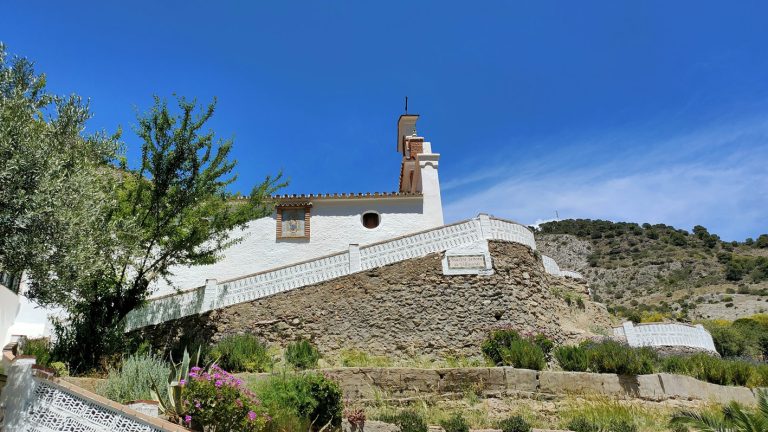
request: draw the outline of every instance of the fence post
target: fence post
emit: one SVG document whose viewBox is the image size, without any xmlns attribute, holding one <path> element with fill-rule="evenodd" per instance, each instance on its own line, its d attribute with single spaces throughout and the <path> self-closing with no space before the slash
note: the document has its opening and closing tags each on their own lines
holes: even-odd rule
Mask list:
<svg viewBox="0 0 768 432">
<path fill-rule="evenodd" d="M 361 257 L 359 244 L 349 244 L 349 248 L 348 252 L 349 258 L 349 272 L 352 273 L 358 272 L 362 270 L 361 265 Z"/>
<path fill-rule="evenodd" d="M 478 219 L 479 217 L 479 226 L 481 238 L 488 240 L 488 239 L 492 239 L 492 228 L 489 215 L 485 214 L 479 214 Z"/>
<path fill-rule="evenodd" d="M 203 300 L 201 306 L 201 313 L 212 310 L 216 307 L 216 302 L 218 295 L 218 288 L 217 279 L 206 279 L 206 282 L 204 290 Z"/>
</svg>

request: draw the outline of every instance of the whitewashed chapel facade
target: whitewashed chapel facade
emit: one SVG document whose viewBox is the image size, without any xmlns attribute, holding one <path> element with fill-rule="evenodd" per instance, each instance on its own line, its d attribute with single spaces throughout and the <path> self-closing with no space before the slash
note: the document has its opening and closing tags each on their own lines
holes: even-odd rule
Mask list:
<svg viewBox="0 0 768 432">
<path fill-rule="evenodd" d="M 243 229 L 232 232 L 232 237 L 243 239 L 222 252 L 222 260 L 210 265 L 172 268 L 170 282 L 157 283 L 153 288 L 153 297 L 147 306 L 131 312 L 127 318 L 127 328 L 132 329 L 263 297 L 357 272 L 433 253 L 443 253 L 443 274 L 488 274 L 493 271 L 488 245 L 489 240 L 514 241 L 535 250 L 536 246 L 532 231 L 521 224 L 484 215 L 448 225 L 444 223 L 438 170 L 440 156 L 416 131 L 417 115 L 401 115 L 397 124 L 397 151 L 401 157 L 397 192 L 303 194 L 274 196 L 275 210 L 270 216 L 251 221 Z M 47 333 L 46 310 L 37 309 L 21 295 L 18 302 L 3 302 L 3 315 L 0 319 L 0 336 L 4 345 L 15 335 L 38 337 Z M 576 273 L 561 270 L 552 259 L 543 256 L 543 266 L 547 272 L 556 276 L 582 277 Z"/>
<path fill-rule="evenodd" d="M 155 289 L 157 295 L 204 285 L 207 279 L 227 280 L 335 253 L 348 248 L 350 244 L 364 245 L 444 225 L 438 170 L 439 154 L 433 153 L 431 144 L 416 134 L 416 122 L 420 116 L 406 114 L 399 117 L 398 126 L 397 151 L 402 155 L 398 190 L 393 192 L 348 193 L 322 193 L 275 196 L 276 208 L 271 216 L 251 221 L 244 229 L 235 231 L 232 236 L 244 239 L 224 251 L 222 259 L 213 265 L 173 268 L 172 287 L 161 283 Z"/>
</svg>

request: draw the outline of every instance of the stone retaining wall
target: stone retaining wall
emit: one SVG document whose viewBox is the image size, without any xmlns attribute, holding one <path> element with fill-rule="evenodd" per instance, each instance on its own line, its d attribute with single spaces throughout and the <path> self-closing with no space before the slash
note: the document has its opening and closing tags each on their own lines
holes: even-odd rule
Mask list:
<svg viewBox="0 0 768 432">
<path fill-rule="evenodd" d="M 579 372 L 537 371 L 505 367 L 487 368 L 418 369 L 412 368 L 350 368 L 326 369 L 321 371 L 339 382 L 345 397 L 354 400 L 427 398 L 432 397 L 449 397 L 470 391 L 487 395 L 521 395 L 535 397 L 548 397 L 562 395 L 596 395 L 617 398 L 637 398 L 652 401 L 661 401 L 677 399 L 694 400 L 724 404 L 735 401 L 748 405 L 755 405 L 757 391 L 745 387 L 725 386 L 703 382 L 690 377 L 663 373 L 637 376 L 626 376 Z"/>
<path fill-rule="evenodd" d="M 586 310 L 577 310 L 555 294 L 552 284 L 571 282 L 547 276 L 536 253 L 522 243 L 490 241 L 489 248 L 493 264 L 493 275 L 444 275 L 439 253 L 364 271 L 325 282 L 222 308 L 139 330 L 134 334 L 160 348 L 179 345 L 178 341 L 193 336 L 205 342 L 214 342 L 227 335 L 246 333 L 257 335 L 272 345 L 283 346 L 300 338 L 311 339 L 325 356 L 349 347 L 375 355 L 405 358 L 416 356 L 480 355 L 480 344 L 490 329 L 502 325 L 527 333 L 544 333 L 559 343 L 574 342 L 589 336 L 588 330 L 562 324 L 572 312 L 589 318 L 589 326 L 610 327 L 606 308 L 589 301 L 584 302 Z"/>
</svg>

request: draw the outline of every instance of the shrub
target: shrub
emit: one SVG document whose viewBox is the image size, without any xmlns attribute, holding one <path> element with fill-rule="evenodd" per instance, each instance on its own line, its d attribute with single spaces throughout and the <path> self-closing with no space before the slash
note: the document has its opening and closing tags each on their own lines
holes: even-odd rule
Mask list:
<svg viewBox="0 0 768 432">
<path fill-rule="evenodd" d="M 380 420 L 389 423 L 397 425 L 400 429 L 401 432 L 428 432 L 428 426 L 422 415 L 415 411 L 411 410 L 405 410 L 393 415 L 385 415 L 380 417 Z"/>
<path fill-rule="evenodd" d="M 634 423 L 628 420 L 624 419 L 615 419 L 610 421 L 608 427 L 605 429 L 612 432 L 637 432 L 638 428 Z"/>
<path fill-rule="evenodd" d="M 445 431 L 446 432 L 469 432 L 469 427 L 466 421 L 461 414 L 457 412 L 449 418 L 440 422 L 440 424 Z"/>
<path fill-rule="evenodd" d="M 242 381 L 215 365 L 207 373 L 195 366 L 190 373 L 190 381 L 182 384 L 183 423 L 198 430 L 234 431 L 262 431 L 268 422 L 269 417 L 254 393 L 242 387 Z"/>
<path fill-rule="evenodd" d="M 595 423 L 591 421 L 584 417 L 576 417 L 569 422 L 566 426 L 566 428 L 574 432 L 600 432 L 600 427 Z"/>
<path fill-rule="evenodd" d="M 543 351 L 545 355 L 549 356 L 551 352 L 554 347 L 554 342 L 543 334 L 537 334 L 533 339 L 534 344 L 536 344 Z"/>
<path fill-rule="evenodd" d="M 705 354 L 697 354 L 689 357 L 673 357 L 665 358 L 661 363 L 661 369 L 666 372 L 688 375 L 701 380 L 721 385 L 760 386 L 768 384 L 768 365 L 757 365 L 741 360 L 725 360 Z"/>
<path fill-rule="evenodd" d="M 315 368 L 320 358 L 320 354 L 316 347 L 308 340 L 302 339 L 287 346 L 285 353 L 285 359 L 287 363 L 301 370 L 306 369 Z"/>
<path fill-rule="evenodd" d="M 218 343 L 212 347 L 208 356 L 208 361 L 214 361 L 224 369 L 234 373 L 241 372 L 264 372 L 270 369 L 272 365 L 272 359 L 268 351 L 268 347 L 255 336 L 248 334 L 234 335 L 225 337 Z"/>
<path fill-rule="evenodd" d="M 554 349 L 554 356 L 562 368 L 567 371 L 586 371 L 589 369 L 589 365 L 587 357 L 587 350 L 581 346 L 562 346 Z"/>
<path fill-rule="evenodd" d="M 151 399 L 152 382 L 159 387 L 166 385 L 170 372 L 170 366 L 160 359 L 150 354 L 135 355 L 125 358 L 119 369 L 110 369 L 107 379 L 96 387 L 97 392 L 103 396 L 120 403 L 136 400 Z M 160 396 L 167 397 L 167 395 Z"/>
<path fill-rule="evenodd" d="M 526 421 L 520 416 L 513 416 L 503 420 L 499 423 L 498 428 L 502 430 L 502 432 L 530 432 L 531 428 L 530 424 Z"/>
<path fill-rule="evenodd" d="M 48 366 L 55 371 L 56 376 L 63 377 L 69 376 L 69 372 L 68 368 L 66 364 L 62 362 L 53 362 Z"/>
<path fill-rule="evenodd" d="M 341 391 L 337 383 L 321 375 L 313 373 L 303 374 L 283 374 L 274 376 L 259 385 L 256 391 L 269 411 L 279 419 L 287 421 L 294 417 L 312 424 L 316 430 L 328 425 L 335 429 L 341 425 L 343 408 Z"/>
<path fill-rule="evenodd" d="M 589 345 L 587 355 L 590 367 L 593 371 L 601 373 L 614 373 L 622 375 L 630 375 L 647 374 L 652 373 L 654 364 L 657 359 L 656 353 L 650 348 L 632 348 L 625 344 L 609 340 Z"/>
<path fill-rule="evenodd" d="M 500 365 L 503 364 L 503 359 L 501 351 L 503 347 L 509 347 L 513 342 L 521 339 L 520 335 L 515 331 L 510 329 L 498 329 L 491 332 L 491 333 L 482 344 L 481 349 L 485 356 L 496 365 Z"/>
<path fill-rule="evenodd" d="M 632 375 L 652 373 L 658 357 L 651 348 L 633 348 L 615 341 L 607 340 L 599 343 L 585 343 L 576 347 L 561 347 L 555 350 L 555 357 L 563 369 L 569 371 L 587 371 L 601 373 L 614 373 L 624 375 Z"/>
<path fill-rule="evenodd" d="M 22 350 L 24 355 L 29 355 L 34 356 L 36 360 L 36 364 L 46 367 L 48 367 L 51 361 L 51 345 L 48 338 L 38 338 L 34 339 L 29 339 L 24 345 Z"/>
<path fill-rule="evenodd" d="M 535 336 L 533 340 L 523 339 L 516 331 L 509 329 L 499 329 L 493 331 L 486 340 L 482 343 L 482 351 L 487 358 L 496 365 L 513 366 L 513 367 L 540 370 L 546 366 L 546 358 L 544 350 L 536 343 L 538 337 L 538 342 L 545 346 L 552 343 L 545 336 Z"/>
<path fill-rule="evenodd" d="M 509 347 L 502 347 L 501 352 L 503 365 L 526 369 L 541 370 L 546 366 L 546 360 L 545 355 L 540 347 L 526 340 L 522 340 L 513 341 Z"/>
</svg>

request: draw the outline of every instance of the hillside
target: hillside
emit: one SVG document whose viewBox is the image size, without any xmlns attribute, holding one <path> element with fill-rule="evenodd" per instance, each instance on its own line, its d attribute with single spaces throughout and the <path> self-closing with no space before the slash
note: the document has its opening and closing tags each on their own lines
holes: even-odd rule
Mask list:
<svg viewBox="0 0 768 432">
<path fill-rule="evenodd" d="M 701 318 L 719 318 L 732 319 L 768 311 L 768 234 L 740 242 L 725 242 L 702 226 L 695 226 L 692 232 L 661 224 L 656 225 L 579 219 L 550 222 L 541 225 L 536 234 L 539 251 L 556 259 L 561 267 L 580 271 L 590 282 L 594 299 L 604 303 L 617 314 L 634 319 L 648 319 L 660 316 L 685 320 Z"/>
</svg>

